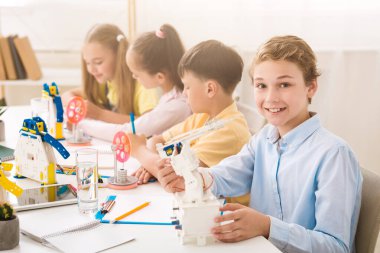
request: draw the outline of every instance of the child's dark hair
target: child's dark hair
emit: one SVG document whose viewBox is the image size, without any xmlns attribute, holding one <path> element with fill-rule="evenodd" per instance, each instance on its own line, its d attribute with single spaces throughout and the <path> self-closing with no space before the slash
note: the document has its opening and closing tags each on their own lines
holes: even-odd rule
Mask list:
<svg viewBox="0 0 380 253">
<path fill-rule="evenodd" d="M 154 32 L 147 32 L 138 37 L 131 47 L 131 50 L 139 55 L 139 59 L 136 60 L 144 70 L 151 74 L 155 74 L 159 72 L 162 72 L 168 75 L 170 80 L 172 81 L 177 89 L 181 91 L 183 90 L 183 84 L 178 74 L 177 70 L 178 64 L 185 51 L 183 44 L 175 28 L 168 24 L 163 24 L 160 29 Z"/>
<path fill-rule="evenodd" d="M 229 94 L 232 94 L 236 86 L 241 80 L 244 63 L 241 57 L 236 51 L 220 42 L 215 40 L 208 40 L 198 44 L 186 52 L 179 63 L 178 70 L 180 76 L 183 77 L 186 71 L 191 71 L 202 79 L 214 79 L 222 86 L 223 90 Z"/>
</svg>

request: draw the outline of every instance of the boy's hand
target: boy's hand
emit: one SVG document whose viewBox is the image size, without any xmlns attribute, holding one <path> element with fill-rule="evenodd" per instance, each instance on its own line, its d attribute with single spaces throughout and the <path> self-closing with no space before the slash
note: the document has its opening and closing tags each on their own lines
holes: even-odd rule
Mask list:
<svg viewBox="0 0 380 253">
<path fill-rule="evenodd" d="M 269 237 L 270 223 L 270 218 L 267 216 L 253 209 L 240 204 L 229 203 L 224 206 L 220 208 L 220 211 L 231 211 L 231 213 L 224 214 L 215 218 L 215 222 L 219 223 L 227 221 L 231 221 L 233 222 L 223 225 L 213 227 L 211 231 L 215 238 L 221 241 L 226 242 L 236 242 L 251 238 L 258 236 L 263 236 L 267 238 Z"/>
<path fill-rule="evenodd" d="M 134 176 L 138 178 L 138 184 L 144 184 L 148 183 L 149 179 L 153 178 L 153 175 L 148 172 L 145 168 L 141 167 L 139 169 L 132 174 L 132 176 Z"/>
<path fill-rule="evenodd" d="M 185 189 L 183 177 L 178 176 L 174 171 L 170 163 L 170 159 L 166 158 L 161 160 L 157 163 L 158 172 L 157 177 L 157 178 L 166 191 L 171 192 L 177 192 L 182 191 Z"/>
</svg>

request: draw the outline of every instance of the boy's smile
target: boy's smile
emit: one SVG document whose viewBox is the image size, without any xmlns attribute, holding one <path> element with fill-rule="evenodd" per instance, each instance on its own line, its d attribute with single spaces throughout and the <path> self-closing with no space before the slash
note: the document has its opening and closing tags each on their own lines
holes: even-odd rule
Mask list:
<svg viewBox="0 0 380 253">
<path fill-rule="evenodd" d="M 264 108 L 267 110 L 272 113 L 277 113 L 286 109 L 286 107 L 281 107 L 283 108 Z"/>
<path fill-rule="evenodd" d="M 308 105 L 308 98 L 312 97 L 317 89 L 317 85 L 316 81 L 311 81 L 307 87 L 301 69 L 295 64 L 291 62 L 282 60 L 277 61 L 267 60 L 255 66 L 253 74 L 253 82 L 255 93 L 256 105 L 261 114 L 267 119 L 269 123 L 277 127 L 282 136 L 309 118 Z"/>
</svg>

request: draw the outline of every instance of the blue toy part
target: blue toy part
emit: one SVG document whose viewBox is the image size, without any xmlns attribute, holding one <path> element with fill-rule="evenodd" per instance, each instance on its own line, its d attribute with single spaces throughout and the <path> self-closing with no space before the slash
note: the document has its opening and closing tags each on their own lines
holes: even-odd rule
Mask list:
<svg viewBox="0 0 380 253">
<path fill-rule="evenodd" d="M 64 113 L 61 97 L 59 96 L 55 96 L 53 99 L 53 101 L 56 106 L 57 120 L 56 118 L 57 122 L 63 122 L 63 117 Z"/>
<path fill-rule="evenodd" d="M 20 131 L 28 132 L 32 134 L 32 135 L 28 135 L 29 134 L 22 133 L 22 135 L 26 135 L 30 136 L 32 138 L 37 138 L 33 135 L 37 135 L 41 136 L 42 141 L 46 142 L 49 144 L 58 151 L 61 155 L 63 157 L 66 159 L 70 156 L 70 154 L 65 148 L 62 144 L 49 134 L 48 135 L 47 130 L 45 122 L 39 117 L 34 117 L 31 119 L 25 119 L 23 122 L 23 126 Z"/>
<path fill-rule="evenodd" d="M 43 92 L 52 97 L 53 96 L 58 96 L 59 94 L 58 87 L 56 83 L 54 82 L 52 82 L 52 84 L 50 86 L 46 83 L 43 84 Z"/>
<path fill-rule="evenodd" d="M 41 132 L 47 132 L 47 130 L 45 122 L 41 118 L 37 116 L 38 117 L 34 117 L 31 119 L 26 119 L 23 121 L 23 125 L 20 131 L 31 132 L 29 133 L 40 135 L 43 133 Z"/>
<path fill-rule="evenodd" d="M 43 86 L 43 93 L 45 93 L 49 95 L 50 95 L 50 91 L 49 86 L 47 83 L 44 83 Z"/>
<path fill-rule="evenodd" d="M 169 145 L 163 148 L 163 149 L 167 156 L 171 156 L 173 154 L 174 150 L 175 147 L 176 151 L 176 154 L 180 154 L 183 146 L 182 142 L 177 142 L 179 143 Z"/>
<path fill-rule="evenodd" d="M 55 112 L 51 114 L 50 113 L 50 117 L 55 117 L 55 119 L 49 119 L 50 124 L 52 124 L 51 126 L 49 125 L 49 132 L 53 134 L 55 138 L 60 139 L 64 139 L 63 134 L 63 124 L 62 124 L 64 120 L 64 111 L 61 98 L 59 94 L 58 85 L 54 82 L 53 81 L 50 85 L 46 83 L 43 84 L 42 96 L 43 98 L 47 98 L 49 99 L 49 103 L 54 103 L 51 106 L 55 108 Z"/>
<path fill-rule="evenodd" d="M 70 154 L 65 148 L 62 144 L 49 134 L 47 132 L 44 136 L 43 134 L 42 140 L 48 143 L 54 148 L 58 151 L 61 156 L 66 159 L 70 156 Z"/>
<path fill-rule="evenodd" d="M 33 117 L 32 120 L 36 122 L 36 125 L 40 133 L 41 132 L 47 132 L 47 129 L 46 124 L 43 119 L 37 116 L 38 117 Z"/>
<path fill-rule="evenodd" d="M 53 96 L 59 96 L 59 92 L 57 84 L 54 82 L 53 81 L 50 87 L 50 95 Z"/>
<path fill-rule="evenodd" d="M 167 156 L 171 156 L 174 150 L 174 144 L 172 144 L 170 145 L 163 148 L 163 149 Z"/>
<path fill-rule="evenodd" d="M 69 191 L 68 187 L 67 185 L 64 185 L 56 187 L 58 188 L 57 191 L 57 196 L 60 196 Z"/>
</svg>

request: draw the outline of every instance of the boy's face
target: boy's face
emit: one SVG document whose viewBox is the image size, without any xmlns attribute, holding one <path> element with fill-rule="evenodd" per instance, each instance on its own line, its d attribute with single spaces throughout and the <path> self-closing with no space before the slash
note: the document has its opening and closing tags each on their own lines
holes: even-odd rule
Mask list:
<svg viewBox="0 0 380 253">
<path fill-rule="evenodd" d="M 316 81 L 312 81 L 309 86 L 306 86 L 302 72 L 296 64 L 291 62 L 282 60 L 278 61 L 267 60 L 255 66 L 253 74 L 253 82 L 255 94 L 256 105 L 261 114 L 267 119 L 269 123 L 277 127 L 282 136 L 309 118 L 308 105 L 308 99 L 314 95 L 317 89 L 317 85 Z"/>
<path fill-rule="evenodd" d="M 105 47 L 99 43 L 94 42 L 86 44 L 83 48 L 82 55 L 87 67 L 87 71 L 96 79 L 98 83 L 104 83 L 113 79 L 115 71 L 116 57 L 115 53 L 110 49 Z"/>
<path fill-rule="evenodd" d="M 142 84 L 146 89 L 154 88 L 158 87 L 158 85 L 159 81 L 157 80 L 156 75 L 152 75 L 145 70 L 141 67 L 137 60 L 139 56 L 131 50 L 127 50 L 126 61 L 129 68 L 132 73 L 134 79 L 138 80 L 138 82 Z"/>
<path fill-rule="evenodd" d="M 207 105 L 209 101 L 208 99 L 207 92 L 207 82 L 202 80 L 196 76 L 193 72 L 189 71 L 185 71 L 185 72 L 182 78 L 182 82 L 184 83 L 184 89 L 183 93 L 187 96 L 187 100 L 194 114 L 195 113 L 207 113 Z"/>
</svg>

